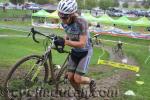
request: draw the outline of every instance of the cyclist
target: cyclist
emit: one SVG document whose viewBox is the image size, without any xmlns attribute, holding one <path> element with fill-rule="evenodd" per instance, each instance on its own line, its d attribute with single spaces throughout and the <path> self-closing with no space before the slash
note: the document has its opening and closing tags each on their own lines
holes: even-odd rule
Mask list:
<svg viewBox="0 0 150 100">
<path fill-rule="evenodd" d="M 61 0 L 58 5 L 57 10 L 58 10 L 58 14 L 62 22 L 62 24 L 61 24 L 64 29 L 66 33 L 64 37 L 64 44 L 69 46 L 72 47 L 73 47 L 71 51 L 71 55 L 68 62 L 68 70 L 67 74 L 69 81 L 70 79 L 71 84 L 74 88 L 76 91 L 80 91 L 81 87 L 80 88 L 81 84 L 89 84 L 90 88 L 90 92 L 94 92 L 96 87 L 96 83 L 93 79 L 84 76 L 88 69 L 88 67 L 93 50 L 92 48 L 92 44 L 90 39 L 90 35 L 88 29 L 88 23 L 82 18 L 77 14 L 77 2 L 74 0 Z M 53 43 L 59 44 L 62 40 L 61 38 L 59 42 L 59 40 Z"/>
<path fill-rule="evenodd" d="M 100 34 L 95 34 L 94 36 L 95 40 L 95 44 L 98 45 L 100 45 L 98 44 L 102 42 L 97 38 L 100 37 Z"/>
<path fill-rule="evenodd" d="M 122 48 L 123 44 L 122 41 L 119 40 L 117 44 L 117 53 L 120 49 L 121 51 L 122 53 Z"/>
</svg>

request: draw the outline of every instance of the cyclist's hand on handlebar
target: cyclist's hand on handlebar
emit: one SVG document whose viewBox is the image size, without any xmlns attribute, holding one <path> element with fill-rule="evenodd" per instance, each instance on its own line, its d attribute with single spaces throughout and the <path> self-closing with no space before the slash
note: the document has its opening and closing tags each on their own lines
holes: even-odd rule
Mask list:
<svg viewBox="0 0 150 100">
<path fill-rule="evenodd" d="M 65 45 L 65 41 L 64 38 L 57 36 L 56 38 L 55 36 L 54 43 L 56 46 L 64 46 Z"/>
<path fill-rule="evenodd" d="M 54 38 L 54 43 L 56 47 L 56 49 L 59 53 L 63 53 L 65 51 L 63 50 L 65 45 L 65 41 L 64 38 L 58 36 Z"/>
</svg>

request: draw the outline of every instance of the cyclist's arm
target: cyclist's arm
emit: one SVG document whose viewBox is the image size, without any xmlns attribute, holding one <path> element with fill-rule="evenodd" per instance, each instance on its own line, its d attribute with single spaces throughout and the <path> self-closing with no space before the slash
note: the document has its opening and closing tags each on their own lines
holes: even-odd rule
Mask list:
<svg viewBox="0 0 150 100">
<path fill-rule="evenodd" d="M 77 25 L 78 24 L 81 31 L 80 35 L 79 36 L 79 41 L 77 41 L 65 40 L 65 44 L 69 46 L 77 48 L 81 48 L 85 47 L 86 42 L 88 38 L 88 25 L 87 21 L 83 20 L 85 19 L 79 18 L 80 19 L 76 20 Z"/>
<path fill-rule="evenodd" d="M 66 34 L 64 37 L 65 40 L 69 40 L 69 38 Z"/>
<path fill-rule="evenodd" d="M 79 41 L 77 41 L 65 40 L 65 45 L 72 46 L 70 47 L 83 48 L 85 46 L 87 38 L 87 35 L 85 33 L 84 35 L 80 35 L 80 37 Z"/>
</svg>

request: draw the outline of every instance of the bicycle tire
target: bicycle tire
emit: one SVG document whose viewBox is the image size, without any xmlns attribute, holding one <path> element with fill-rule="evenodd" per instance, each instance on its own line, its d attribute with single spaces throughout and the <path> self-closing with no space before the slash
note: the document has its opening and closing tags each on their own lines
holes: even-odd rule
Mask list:
<svg viewBox="0 0 150 100">
<path fill-rule="evenodd" d="M 66 66 L 60 70 L 57 74 L 57 78 L 56 79 L 58 80 L 58 84 L 61 80 L 60 79 L 61 77 L 65 77 L 65 72 L 67 68 Z"/>
<path fill-rule="evenodd" d="M 121 59 L 122 58 L 124 57 L 124 53 L 120 50 L 118 51 L 118 55 Z"/>
<path fill-rule="evenodd" d="M 25 70 L 26 71 L 28 66 L 26 64 L 26 69 L 23 69 L 20 68 L 21 66 L 22 65 L 26 62 L 29 61 L 34 60 L 38 62 L 40 59 L 44 59 L 40 56 L 38 55 L 31 55 L 26 57 L 25 57 L 20 60 L 13 66 L 8 75 L 6 79 L 4 84 L 5 92 L 5 97 L 7 97 L 10 89 L 12 88 L 9 88 L 9 83 L 12 78 L 13 78 L 13 74 L 15 76 L 15 73 L 17 75 L 17 68 L 19 72 L 19 67 L 20 69 L 20 71 Z M 43 68 L 44 72 L 44 76 L 43 81 L 46 82 L 48 80 L 49 70 L 47 63 L 44 63 L 44 67 Z M 24 72 L 21 72 L 21 74 L 24 74 Z M 26 86 L 25 86 L 26 88 L 28 87 Z M 26 73 L 25 76 L 27 75 Z M 18 76 L 16 76 L 17 78 Z M 12 83 L 11 85 L 13 85 Z M 27 72 L 28 74 L 28 71 Z M 14 82 L 14 79 L 13 80 Z"/>
<path fill-rule="evenodd" d="M 98 39 L 98 42 L 99 46 L 104 47 L 104 44 L 103 44 L 101 39 Z"/>
<path fill-rule="evenodd" d="M 69 55 L 68 55 L 65 61 L 64 65 L 62 65 L 62 68 L 58 71 L 55 73 L 56 77 L 56 81 L 57 81 L 55 85 L 57 91 L 60 87 L 58 86 L 62 85 L 60 86 L 66 85 L 68 88 L 68 82 L 69 82 L 67 74 L 66 76 L 67 70 L 67 65 L 68 67 L 67 62 L 69 58 Z"/>
<path fill-rule="evenodd" d="M 114 54 L 117 53 L 117 47 L 116 46 L 112 48 L 112 51 Z"/>
</svg>

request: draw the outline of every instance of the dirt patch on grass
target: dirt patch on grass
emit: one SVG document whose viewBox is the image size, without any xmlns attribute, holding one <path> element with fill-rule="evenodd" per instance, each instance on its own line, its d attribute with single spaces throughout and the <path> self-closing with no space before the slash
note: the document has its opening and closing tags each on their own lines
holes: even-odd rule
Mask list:
<svg viewBox="0 0 150 100">
<path fill-rule="evenodd" d="M 120 91 L 118 92 L 121 93 L 121 90 L 119 90 L 121 88 L 119 88 L 119 84 L 121 81 L 128 80 L 132 80 L 136 73 L 132 71 L 124 69 L 120 69 L 114 68 L 110 66 L 102 65 L 99 66 L 95 67 L 91 67 L 90 71 L 94 72 L 92 73 L 97 72 L 110 73 L 112 73 L 108 75 L 110 76 L 106 76 L 102 77 L 98 80 L 97 81 L 97 87 L 100 88 L 107 88 L 107 89 L 115 87 L 116 90 L 118 90 Z M 112 52 L 112 48 L 109 47 L 105 47 L 104 49 L 109 52 L 110 56 L 110 59 L 108 60 L 114 61 L 120 63 L 122 63 L 122 59 L 114 54 Z M 131 57 L 130 57 L 125 56 L 123 57 L 127 59 L 127 63 L 125 64 L 134 65 L 138 65 L 138 63 Z M 112 98 L 110 97 L 106 97 L 102 99 L 110 100 Z M 118 93 L 117 97 L 121 96 L 123 94 L 119 94 Z M 96 98 L 92 100 L 99 100 L 98 98 L 96 99 Z"/>
<path fill-rule="evenodd" d="M 135 72 L 129 70 L 113 68 L 113 67 L 105 65 L 96 65 L 98 66 L 93 66 L 89 67 L 89 74 L 87 74 L 91 77 L 94 77 L 96 80 L 97 88 L 100 89 L 108 89 L 113 88 L 118 93 L 114 95 L 120 97 L 119 83 L 122 81 L 127 80 L 128 80 L 132 79 L 135 75 Z M 2 86 L 8 74 L 9 70 L 7 69 L 0 69 L 0 86 Z M 105 47 L 104 49 L 109 52 L 110 56 L 110 57 L 109 61 L 110 60 L 118 62 L 121 62 L 122 58 L 121 60 L 120 58 L 115 56 L 112 52 L 110 47 Z M 114 98 L 107 96 L 103 96 L 105 97 L 98 97 L 92 98 L 94 97 L 87 98 L 83 98 L 79 100 L 88 100 L 86 99 L 93 100 L 111 100 Z M 129 57 L 125 56 L 128 60 L 127 64 L 132 65 L 138 65 L 136 61 L 131 57 Z M 72 97 L 68 98 L 64 97 L 59 97 L 61 98 L 54 98 L 49 100 L 78 100 Z M 30 98 L 28 99 L 30 100 L 37 100 L 34 98 Z M 89 87 L 87 86 L 84 88 L 89 89 Z M 39 99 L 42 100 L 48 100 L 46 99 Z M 25 98 L 26 99 L 21 99 L 24 100 L 29 100 L 27 99 Z"/>
<path fill-rule="evenodd" d="M 7 69 L 1 68 L 0 71 L 0 86 L 3 86 L 4 83 L 9 71 L 9 69 Z"/>
</svg>

